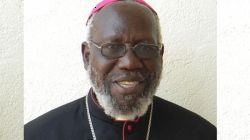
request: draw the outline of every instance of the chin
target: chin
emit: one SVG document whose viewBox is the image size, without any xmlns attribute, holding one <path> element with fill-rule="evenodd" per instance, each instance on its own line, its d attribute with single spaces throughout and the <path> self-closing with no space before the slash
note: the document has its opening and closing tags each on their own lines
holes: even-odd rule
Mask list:
<svg viewBox="0 0 250 140">
<path fill-rule="evenodd" d="M 124 87 L 123 88 L 112 85 L 112 76 L 116 76 L 118 74 L 113 74 L 109 76 L 98 75 L 98 72 L 93 68 L 89 68 L 88 70 L 88 74 L 90 81 L 92 87 L 94 91 L 99 104 L 101 105 L 104 110 L 105 114 L 113 118 L 117 118 L 122 117 L 127 119 L 128 120 L 132 120 L 136 118 L 136 117 L 140 117 L 144 115 L 147 111 L 150 104 L 152 103 L 153 97 L 159 84 L 160 79 L 161 75 L 161 68 L 159 68 L 159 71 L 149 74 L 148 78 L 143 81 L 145 82 L 141 85 L 137 84 L 136 88 L 129 88 L 125 87 L 127 89 L 131 89 L 129 90 L 124 90 Z"/>
<path fill-rule="evenodd" d="M 97 99 L 100 105 L 103 107 L 105 114 L 113 118 L 117 118 L 122 117 L 126 119 L 127 120 L 132 120 L 136 118 L 136 117 L 140 117 L 144 115 L 147 111 L 149 106 L 152 102 L 152 100 L 153 96 L 128 96 L 123 96 L 123 98 L 122 100 L 120 96 L 118 100 L 118 98 L 114 96 L 111 96 L 111 94 L 99 93 L 94 90 Z"/>
</svg>

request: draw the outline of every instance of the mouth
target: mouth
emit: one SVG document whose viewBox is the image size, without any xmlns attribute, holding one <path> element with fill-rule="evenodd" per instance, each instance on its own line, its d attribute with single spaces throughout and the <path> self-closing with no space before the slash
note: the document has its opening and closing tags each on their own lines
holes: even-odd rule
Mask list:
<svg viewBox="0 0 250 140">
<path fill-rule="evenodd" d="M 143 92 L 144 88 L 144 83 L 143 81 L 129 80 L 123 80 L 121 81 L 117 81 L 113 83 L 112 90 L 114 94 L 121 95 L 126 95 L 139 94 Z"/>
<path fill-rule="evenodd" d="M 112 83 L 110 89 L 112 94 L 119 96 L 129 95 L 142 94 L 144 92 L 145 84 L 145 76 L 144 76 L 141 74 L 134 75 L 136 74 L 126 75 L 124 74 L 123 76 L 122 74 L 113 79 L 111 83 Z"/>
<path fill-rule="evenodd" d="M 121 82 L 116 82 L 120 87 L 125 88 L 134 88 L 140 84 L 140 82 L 138 81 L 119 81 Z"/>
</svg>

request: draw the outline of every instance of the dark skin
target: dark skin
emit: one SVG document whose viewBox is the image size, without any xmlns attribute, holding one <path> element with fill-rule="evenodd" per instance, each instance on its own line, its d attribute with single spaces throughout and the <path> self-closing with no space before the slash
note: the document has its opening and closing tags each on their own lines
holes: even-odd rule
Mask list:
<svg viewBox="0 0 250 140">
<path fill-rule="evenodd" d="M 109 42 L 118 42 L 134 44 L 140 43 L 159 44 L 161 43 L 158 34 L 156 18 L 154 14 L 147 8 L 139 4 L 135 3 L 116 2 L 105 7 L 95 15 L 93 25 L 92 40 L 99 45 Z M 114 60 L 107 59 L 106 57 L 102 56 L 100 49 L 97 48 L 86 42 L 83 42 L 82 47 L 82 52 L 84 63 L 85 70 L 86 68 L 91 67 L 95 69 L 97 73 L 104 76 L 113 73 L 118 73 L 137 72 L 144 73 L 145 75 L 159 71 L 159 65 L 162 65 L 162 58 L 164 50 L 163 46 L 159 53 L 159 57 L 152 59 L 139 59 L 134 53 L 132 49 L 127 47 L 127 52 L 124 56 Z M 142 93 L 145 87 L 144 83 L 146 79 L 136 76 L 123 76 L 121 77 L 117 76 L 110 80 L 108 84 L 110 89 L 110 94 L 116 97 L 122 101 L 119 97 L 123 95 L 136 94 Z M 140 84 L 134 88 L 121 88 L 114 84 L 118 81 L 130 81 L 137 80 L 140 79 Z M 101 80 L 98 84 L 102 84 Z"/>
</svg>

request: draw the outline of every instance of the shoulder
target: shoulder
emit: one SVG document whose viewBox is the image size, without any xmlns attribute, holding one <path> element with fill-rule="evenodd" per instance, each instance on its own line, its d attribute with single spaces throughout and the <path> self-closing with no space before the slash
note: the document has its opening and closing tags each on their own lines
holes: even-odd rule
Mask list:
<svg viewBox="0 0 250 140">
<path fill-rule="evenodd" d="M 32 140 L 49 139 L 47 140 L 54 139 L 58 139 L 54 137 L 57 137 L 58 133 L 63 132 L 69 132 L 70 134 L 71 129 L 75 127 L 73 126 L 78 123 L 79 125 L 79 121 L 81 121 L 84 116 L 83 111 L 84 104 L 83 103 L 83 98 L 81 98 L 74 101 L 64 105 L 52 110 L 37 118 L 25 124 L 24 129 L 24 136 L 25 140 L 29 140 L 34 139 Z"/>
<path fill-rule="evenodd" d="M 200 137 L 200 139 L 202 139 L 206 140 L 207 139 L 202 137 L 209 137 L 213 139 L 213 140 L 216 139 L 216 127 L 205 119 L 200 116 L 199 115 L 180 106 L 155 96 L 154 99 L 154 116 L 157 123 L 159 124 L 158 127 L 164 127 L 161 129 L 168 129 L 174 133 L 178 132 L 178 133 L 183 135 L 183 137 L 186 133 L 189 137 L 192 134 L 197 136 L 194 137 Z"/>
</svg>

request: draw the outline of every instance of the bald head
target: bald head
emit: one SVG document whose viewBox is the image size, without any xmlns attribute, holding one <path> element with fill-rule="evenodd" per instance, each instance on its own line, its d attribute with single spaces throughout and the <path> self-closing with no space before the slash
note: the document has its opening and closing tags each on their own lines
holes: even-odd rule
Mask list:
<svg viewBox="0 0 250 140">
<path fill-rule="evenodd" d="M 117 1 L 119 2 L 112 3 L 104 7 L 99 11 L 93 15 L 89 21 L 88 26 L 89 30 L 87 40 L 95 40 L 96 42 L 115 41 L 119 41 L 130 43 L 148 40 L 152 43 L 161 43 L 161 37 L 158 17 L 152 10 L 145 6 L 133 1 Z M 134 37 L 136 32 L 136 38 Z"/>
</svg>

